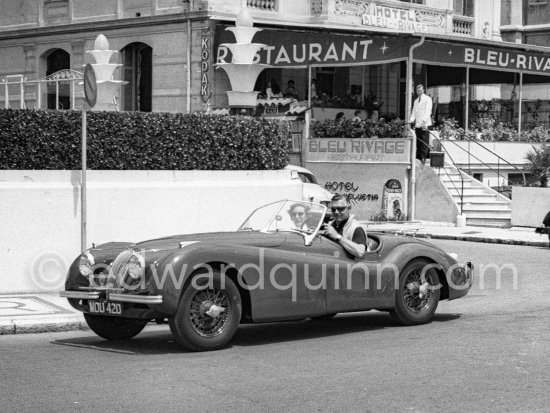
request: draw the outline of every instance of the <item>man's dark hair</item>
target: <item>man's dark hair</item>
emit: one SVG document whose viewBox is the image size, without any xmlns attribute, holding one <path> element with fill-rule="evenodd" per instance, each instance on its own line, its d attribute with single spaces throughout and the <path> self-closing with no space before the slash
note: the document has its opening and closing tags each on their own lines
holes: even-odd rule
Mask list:
<svg viewBox="0 0 550 413">
<path fill-rule="evenodd" d="M 341 194 L 335 194 L 331 199 L 331 203 L 334 202 L 341 201 L 339 200 L 344 200 L 349 207 L 350 205 L 350 203 L 348 198 Z"/>
</svg>

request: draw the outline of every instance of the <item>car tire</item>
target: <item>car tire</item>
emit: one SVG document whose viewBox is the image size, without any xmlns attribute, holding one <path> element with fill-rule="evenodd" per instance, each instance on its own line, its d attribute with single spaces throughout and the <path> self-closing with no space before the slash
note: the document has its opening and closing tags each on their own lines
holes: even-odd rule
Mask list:
<svg viewBox="0 0 550 413">
<path fill-rule="evenodd" d="M 149 320 L 135 319 L 90 314 L 84 313 L 84 317 L 86 322 L 92 331 L 102 338 L 113 341 L 129 340 L 141 332 Z"/>
<path fill-rule="evenodd" d="M 221 276 L 218 271 L 211 274 L 198 274 L 187 285 L 181 297 L 176 314 L 169 318 L 170 329 L 177 342 L 189 350 L 198 351 L 207 351 L 219 349 L 227 345 L 236 333 L 242 315 L 242 306 L 240 294 L 238 289 L 230 278 Z M 219 311 L 220 307 L 224 310 L 215 316 L 206 313 L 210 311 Z"/>
<path fill-rule="evenodd" d="M 426 271 L 425 278 L 425 282 L 422 278 L 422 271 L 425 266 L 433 263 L 426 260 L 415 260 L 406 265 L 400 275 L 399 282 L 399 287 L 396 291 L 394 309 L 390 311 L 391 316 L 397 321 L 405 325 L 417 325 L 427 323 L 431 321 L 436 310 L 439 302 L 441 286 L 437 272 L 433 267 Z M 426 282 L 430 283 L 425 294 L 421 294 L 420 286 Z"/>
<path fill-rule="evenodd" d="M 309 317 L 312 319 L 310 320 L 319 321 L 326 321 L 330 320 L 336 316 L 338 314 L 336 313 L 329 313 L 331 314 L 326 314 L 319 316 Z"/>
</svg>

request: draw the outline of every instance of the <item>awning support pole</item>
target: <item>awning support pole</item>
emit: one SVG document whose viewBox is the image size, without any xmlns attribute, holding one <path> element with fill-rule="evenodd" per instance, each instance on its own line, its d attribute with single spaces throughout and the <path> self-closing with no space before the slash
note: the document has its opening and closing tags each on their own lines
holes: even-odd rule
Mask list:
<svg viewBox="0 0 550 413">
<path fill-rule="evenodd" d="M 522 130 L 522 98 L 523 78 L 523 72 L 519 72 L 519 98 L 518 119 L 518 134 L 520 137 Z"/>
<path fill-rule="evenodd" d="M 470 67 L 466 67 L 466 81 L 465 100 L 465 104 L 464 109 L 465 107 L 464 120 L 464 130 L 466 131 L 468 130 L 469 120 L 469 91 Z"/>
<path fill-rule="evenodd" d="M 406 129 L 409 135 L 412 136 L 411 143 L 410 164 L 411 162 L 410 177 L 410 181 L 408 195 L 408 214 L 409 220 L 415 220 L 415 206 L 416 176 L 416 139 L 413 131 L 410 127 L 408 121 L 406 124 Z M 405 115 L 407 120 L 409 119 L 411 112 L 413 81 L 412 77 L 413 75 L 413 51 L 424 43 L 426 37 L 422 36 L 419 42 L 411 45 L 407 62 L 406 79 L 406 111 Z"/>
</svg>

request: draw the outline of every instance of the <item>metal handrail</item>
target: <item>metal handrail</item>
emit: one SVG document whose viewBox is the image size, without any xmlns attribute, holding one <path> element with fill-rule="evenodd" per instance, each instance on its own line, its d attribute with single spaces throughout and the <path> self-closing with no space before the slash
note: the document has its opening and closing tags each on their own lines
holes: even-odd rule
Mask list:
<svg viewBox="0 0 550 413">
<path fill-rule="evenodd" d="M 447 155 L 450 160 L 452 165 L 458 170 L 459 176 L 461 180 L 461 189 L 459 190 L 456 186 L 445 167 L 443 168 L 446 175 L 449 179 L 453 187 L 460 198 L 460 214 L 463 215 L 464 195 L 464 178 L 461 171 L 460 171 L 451 155 L 447 153 Z M 429 130 L 427 130 L 429 134 L 441 144 L 441 140 L 434 134 Z M 417 143 L 420 142 L 430 148 L 430 145 L 418 139 Z"/>
<path fill-rule="evenodd" d="M 521 173 L 523 177 L 523 185 L 527 187 L 527 182 L 525 174 L 521 169 L 516 166 L 500 156 L 493 151 L 483 145 L 476 140 L 469 137 L 465 134 L 461 135 L 469 142 L 475 143 L 492 154 L 492 155 L 496 156 L 498 160 L 501 160 Z M 479 161 L 490 170 L 496 173 L 500 177 L 509 182 L 509 179 L 492 168 L 491 167 L 469 151 L 457 144 L 455 140 L 448 140 L 464 151 L 468 153 L 469 157 L 468 162 L 468 166 L 470 170 L 470 155 Z M 437 138 L 437 139 L 440 143 L 442 141 Z M 500 162 L 498 165 L 500 171 Z"/>
</svg>

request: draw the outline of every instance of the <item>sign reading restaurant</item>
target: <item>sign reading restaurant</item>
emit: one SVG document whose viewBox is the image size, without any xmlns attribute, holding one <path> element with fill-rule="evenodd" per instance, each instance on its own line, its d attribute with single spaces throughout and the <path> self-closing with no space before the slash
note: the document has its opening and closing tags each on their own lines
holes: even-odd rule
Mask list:
<svg viewBox="0 0 550 413">
<path fill-rule="evenodd" d="M 254 42 L 267 44 L 255 57 L 254 63 L 268 64 L 274 67 L 291 67 L 298 68 L 310 65 L 327 66 L 371 64 L 383 64 L 407 59 L 410 47 L 419 41 L 417 36 L 402 37 L 378 35 L 343 35 L 321 32 L 281 31 L 265 29 L 255 35 Z M 414 50 L 414 60 L 422 63 L 463 67 L 467 66 L 484 69 L 520 71 L 527 73 L 550 75 L 550 54 L 537 51 L 522 50 L 515 45 L 506 44 L 489 46 L 474 45 L 464 42 L 426 40 L 421 46 Z M 230 50 L 219 44 L 235 42 L 233 35 L 223 30 L 216 30 L 217 63 L 230 62 L 232 58 Z"/>
</svg>

